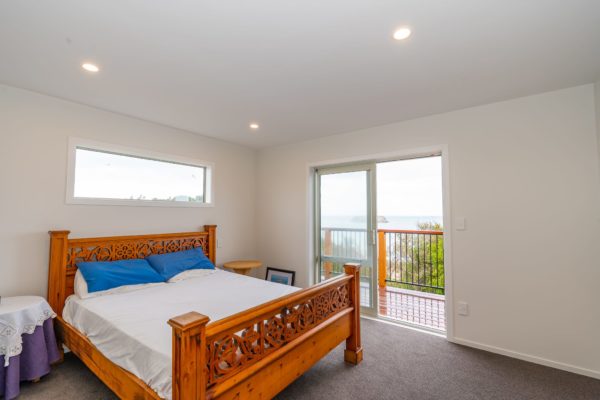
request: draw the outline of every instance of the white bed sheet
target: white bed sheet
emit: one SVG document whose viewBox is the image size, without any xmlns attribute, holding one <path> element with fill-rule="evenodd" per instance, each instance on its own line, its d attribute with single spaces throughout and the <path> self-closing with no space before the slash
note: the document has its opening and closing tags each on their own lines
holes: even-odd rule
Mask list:
<svg viewBox="0 0 600 400">
<path fill-rule="evenodd" d="M 210 317 L 211 321 L 215 321 L 298 290 L 298 288 L 269 282 L 216 269 L 213 273 L 177 282 L 150 287 L 133 292 L 112 294 L 95 298 L 81 299 L 76 296 L 70 296 L 67 300 L 63 313 L 64 319 L 84 334 L 111 361 L 134 374 L 145 382 L 163 398 L 171 399 L 172 380 L 171 345 L 171 329 L 167 322 L 170 318 L 192 311 L 196 311 Z"/>
</svg>

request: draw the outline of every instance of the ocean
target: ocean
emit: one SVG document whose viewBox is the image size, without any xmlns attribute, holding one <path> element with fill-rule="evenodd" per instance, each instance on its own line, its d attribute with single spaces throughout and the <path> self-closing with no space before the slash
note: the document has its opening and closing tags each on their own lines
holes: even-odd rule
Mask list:
<svg viewBox="0 0 600 400">
<path fill-rule="evenodd" d="M 378 218 L 378 229 L 394 229 L 417 230 L 419 223 L 429 222 L 443 224 L 443 216 L 387 216 L 381 217 Z M 360 229 L 365 227 L 365 217 L 341 216 L 322 216 L 322 228 L 351 228 Z"/>
</svg>

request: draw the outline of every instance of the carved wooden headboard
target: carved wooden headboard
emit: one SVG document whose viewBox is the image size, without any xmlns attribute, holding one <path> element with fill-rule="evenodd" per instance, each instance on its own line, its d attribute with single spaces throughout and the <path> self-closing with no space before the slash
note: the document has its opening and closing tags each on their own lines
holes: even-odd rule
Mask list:
<svg viewBox="0 0 600 400">
<path fill-rule="evenodd" d="M 195 232 L 162 234 L 68 239 L 69 231 L 50 231 L 50 248 L 48 286 L 48 302 L 56 313 L 61 317 L 66 298 L 74 292 L 74 279 L 77 268 L 76 263 L 87 261 L 111 261 L 144 258 L 151 254 L 161 254 L 190 249 L 194 247 L 202 247 L 208 258 L 215 264 L 216 236 L 216 225 L 204 225 L 204 232 Z"/>
</svg>

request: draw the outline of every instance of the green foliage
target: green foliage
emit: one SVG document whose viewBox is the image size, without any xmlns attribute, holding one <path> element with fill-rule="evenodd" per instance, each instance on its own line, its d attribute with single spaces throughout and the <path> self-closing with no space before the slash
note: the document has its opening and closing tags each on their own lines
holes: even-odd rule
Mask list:
<svg viewBox="0 0 600 400">
<path fill-rule="evenodd" d="M 443 231 L 443 228 L 441 223 L 437 222 L 428 221 L 426 222 L 418 222 L 417 225 L 419 230 L 428 231 Z"/>
<path fill-rule="evenodd" d="M 387 280 L 389 286 L 431 293 L 444 294 L 445 283 L 443 235 L 392 233 L 388 233 L 386 239 L 391 240 L 391 247 L 392 251 L 388 253 Z M 418 223 L 419 230 L 428 231 L 443 231 L 443 227 L 437 222 Z"/>
</svg>

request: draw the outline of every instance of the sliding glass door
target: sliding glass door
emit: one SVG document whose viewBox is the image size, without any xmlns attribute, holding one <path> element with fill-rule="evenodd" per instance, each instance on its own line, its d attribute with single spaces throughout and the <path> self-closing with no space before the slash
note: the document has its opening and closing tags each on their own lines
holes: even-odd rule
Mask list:
<svg viewBox="0 0 600 400">
<path fill-rule="evenodd" d="M 316 235 L 316 280 L 321 281 L 343 273 L 343 265 L 348 262 L 361 264 L 361 304 L 367 312 L 376 313 L 376 292 L 373 284 L 376 280 L 374 275 L 376 234 L 375 201 L 375 163 L 342 167 L 317 169 L 315 183 Z"/>
</svg>

